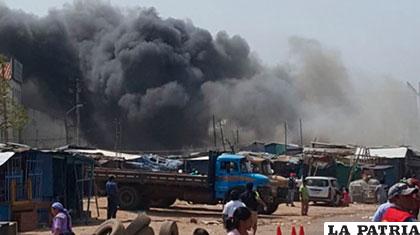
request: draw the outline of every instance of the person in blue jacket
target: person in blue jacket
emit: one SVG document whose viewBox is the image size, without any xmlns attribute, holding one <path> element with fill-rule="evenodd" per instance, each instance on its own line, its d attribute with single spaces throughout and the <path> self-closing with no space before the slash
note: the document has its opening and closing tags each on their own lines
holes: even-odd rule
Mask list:
<svg viewBox="0 0 420 235">
<path fill-rule="evenodd" d="M 118 209 L 119 202 L 118 195 L 118 187 L 116 182 L 115 181 L 115 177 L 111 175 L 106 183 L 106 191 L 108 203 L 107 210 L 107 219 L 116 218 L 116 214 Z"/>
</svg>

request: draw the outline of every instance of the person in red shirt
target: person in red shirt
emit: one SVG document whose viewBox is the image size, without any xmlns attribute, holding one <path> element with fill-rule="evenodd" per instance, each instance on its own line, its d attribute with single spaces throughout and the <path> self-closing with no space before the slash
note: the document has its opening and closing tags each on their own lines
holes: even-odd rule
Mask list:
<svg viewBox="0 0 420 235">
<path fill-rule="evenodd" d="M 388 198 L 392 205 L 391 207 L 387 209 L 382 217 L 382 222 L 416 222 L 415 216 L 411 213 L 418 209 L 417 200 L 417 194 L 419 190 L 417 187 L 409 187 L 409 185 L 405 183 L 395 183 L 389 190 L 388 194 Z"/>
<path fill-rule="evenodd" d="M 350 206 L 348 205 L 352 202 L 351 201 L 349 193 L 349 190 L 345 187 L 343 187 L 342 190 L 342 195 L 341 202 L 342 206 L 347 206 L 345 207 Z"/>
</svg>

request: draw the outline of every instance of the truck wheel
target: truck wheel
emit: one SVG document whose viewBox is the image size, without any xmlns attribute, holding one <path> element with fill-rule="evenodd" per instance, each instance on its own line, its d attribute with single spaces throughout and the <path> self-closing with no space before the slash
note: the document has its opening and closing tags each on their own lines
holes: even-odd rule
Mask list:
<svg viewBox="0 0 420 235">
<path fill-rule="evenodd" d="M 127 226 L 126 230 L 126 234 L 129 235 L 135 235 L 139 234 L 139 232 L 145 228 L 150 224 L 151 220 L 150 218 L 144 215 L 140 214 Z"/>
<path fill-rule="evenodd" d="M 122 235 L 126 234 L 126 232 L 124 226 L 123 227 L 122 223 L 115 219 L 109 219 L 111 220 L 107 220 L 100 225 L 95 231 L 94 234 L 97 235 Z"/>
<path fill-rule="evenodd" d="M 119 193 L 119 200 L 121 209 L 126 209 L 130 210 L 137 209 L 139 202 L 139 196 L 138 192 L 135 188 L 128 186 L 124 186 L 120 188 Z"/>
<path fill-rule="evenodd" d="M 138 209 L 142 210 L 147 211 L 150 209 L 151 205 L 151 201 L 148 195 L 143 194 L 138 198 L 140 198 L 138 203 Z"/>
<path fill-rule="evenodd" d="M 178 235 L 178 228 L 176 222 L 172 221 L 168 221 L 164 223 L 163 223 L 160 229 L 159 234 L 160 235 Z"/>
</svg>

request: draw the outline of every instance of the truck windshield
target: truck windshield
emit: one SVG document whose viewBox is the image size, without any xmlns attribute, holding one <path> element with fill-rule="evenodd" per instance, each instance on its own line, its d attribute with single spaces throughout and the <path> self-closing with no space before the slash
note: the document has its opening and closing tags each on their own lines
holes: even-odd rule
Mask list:
<svg viewBox="0 0 420 235">
<path fill-rule="evenodd" d="M 252 173 L 251 163 L 249 161 L 243 160 L 241 162 L 241 173 Z"/>
</svg>

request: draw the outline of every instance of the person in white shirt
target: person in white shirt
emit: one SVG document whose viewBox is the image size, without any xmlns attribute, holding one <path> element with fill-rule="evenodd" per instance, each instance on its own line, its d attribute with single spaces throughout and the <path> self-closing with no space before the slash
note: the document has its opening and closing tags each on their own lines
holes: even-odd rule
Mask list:
<svg viewBox="0 0 420 235">
<path fill-rule="evenodd" d="M 223 219 L 224 225 L 226 229 L 230 229 L 230 225 L 229 221 L 231 220 L 236 209 L 240 207 L 246 207 L 246 205 L 239 199 L 240 197 L 240 192 L 237 190 L 232 190 L 230 194 L 230 198 L 231 200 L 227 203 L 224 206 L 222 214 L 223 214 Z"/>
</svg>

